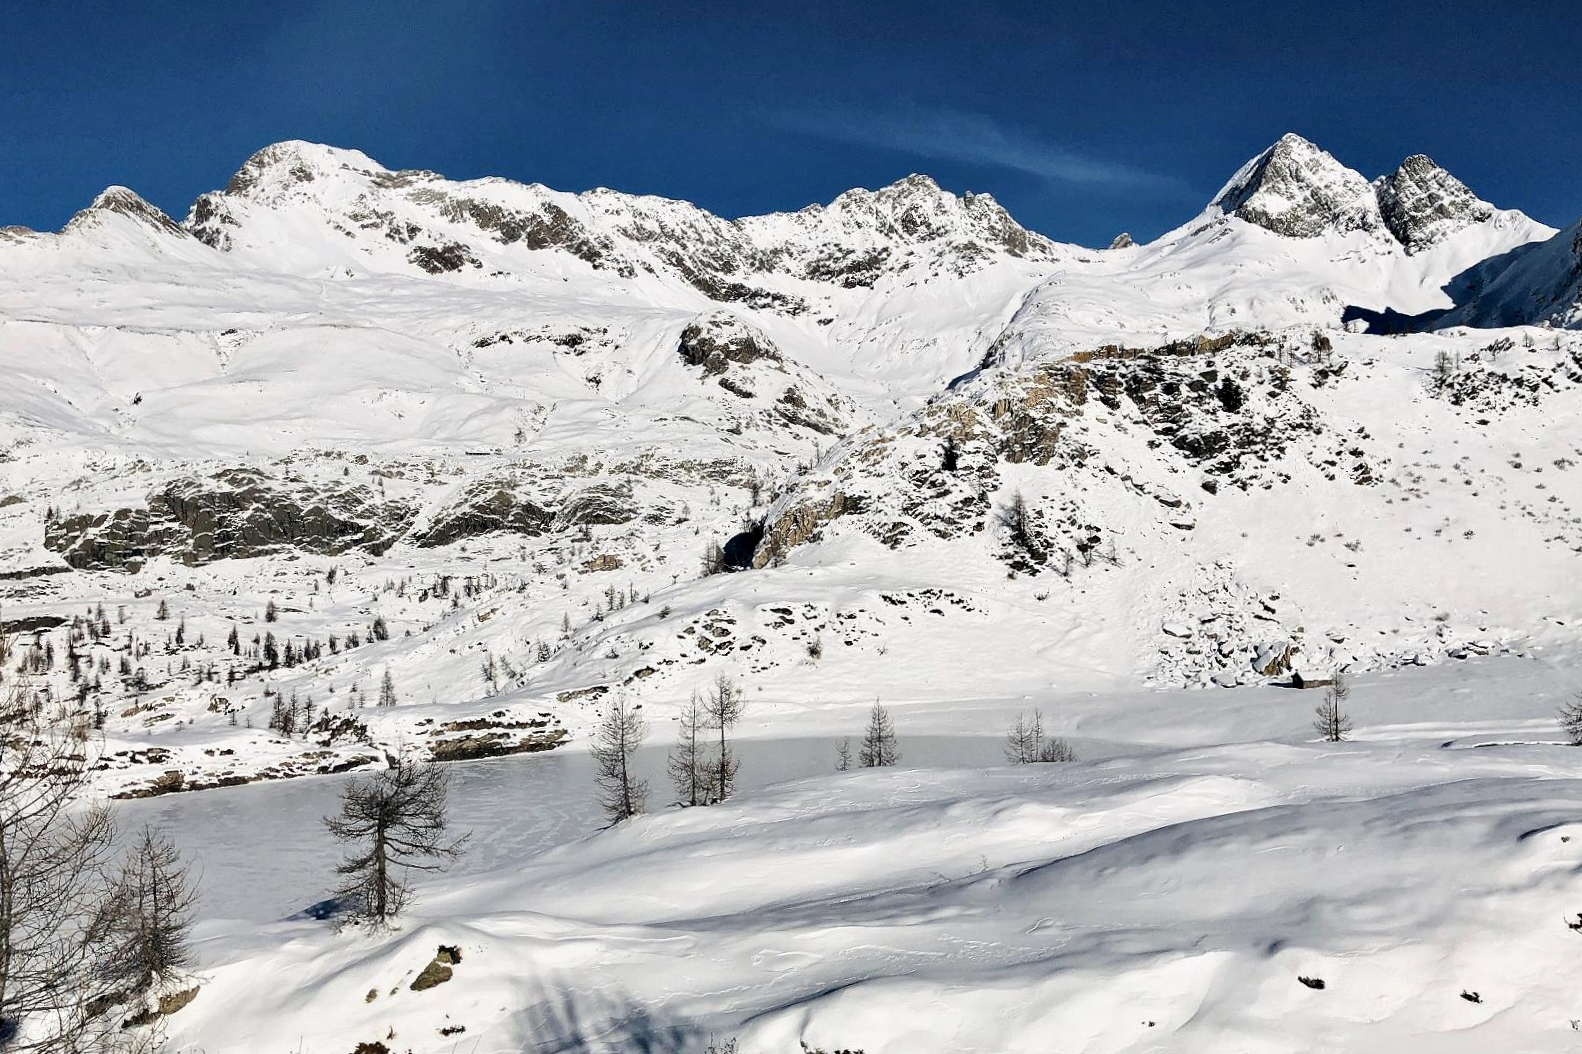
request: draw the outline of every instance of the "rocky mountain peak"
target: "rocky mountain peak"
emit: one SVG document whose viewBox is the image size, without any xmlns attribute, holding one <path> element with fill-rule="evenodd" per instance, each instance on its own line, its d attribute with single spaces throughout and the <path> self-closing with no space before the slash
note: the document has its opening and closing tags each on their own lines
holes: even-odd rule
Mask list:
<svg viewBox="0 0 1582 1054">
<path fill-rule="evenodd" d="M 162 211 L 128 188 L 121 186 L 110 186 L 98 195 L 89 206 L 75 214 L 64 229 L 69 232 L 97 227 L 109 215 L 125 216 L 144 226 L 161 233 L 184 237 L 186 232 Z"/>
<path fill-rule="evenodd" d="M 936 242 L 993 246 L 1015 256 L 1047 254 L 1052 245 L 1047 239 L 1023 228 L 991 195 L 967 192 L 960 196 L 943 189 L 932 177 L 915 173 L 877 190 L 854 189 L 841 194 L 824 210 L 803 210 L 797 215 L 833 217 L 839 227 L 850 233 L 863 232 L 876 239 L 913 244 Z"/>
<path fill-rule="evenodd" d="M 333 147 L 291 139 L 264 147 L 249 157 L 227 183 L 223 193 L 264 201 L 276 200 L 343 170 L 369 177 L 390 173 L 383 166 L 359 151 Z"/>
<path fill-rule="evenodd" d="M 1376 181 L 1375 188 L 1384 222 L 1409 253 L 1417 252 L 1470 225 L 1488 220 L 1495 215 L 1495 208 L 1479 198 L 1464 184 L 1425 155 L 1419 154 L 1407 158 L 1393 173 Z"/>
<path fill-rule="evenodd" d="M 1243 166 L 1212 201 L 1210 207 L 1287 237 L 1308 238 L 1328 233 L 1382 232 L 1386 229 L 1372 186 L 1365 177 L 1341 164 L 1333 156 L 1297 134 L 1288 134 Z"/>
</svg>

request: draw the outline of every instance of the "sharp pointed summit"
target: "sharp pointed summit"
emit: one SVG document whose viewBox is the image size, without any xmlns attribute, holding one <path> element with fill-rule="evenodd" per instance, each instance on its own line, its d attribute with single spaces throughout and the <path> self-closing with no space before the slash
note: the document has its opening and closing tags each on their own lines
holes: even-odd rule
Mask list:
<svg viewBox="0 0 1582 1054">
<path fill-rule="evenodd" d="M 1382 215 L 1390 231 L 1409 253 L 1414 253 L 1438 243 L 1448 236 L 1473 224 L 1490 220 L 1497 212 L 1494 206 L 1480 199 L 1464 184 L 1424 154 L 1410 156 L 1392 173 L 1377 180 L 1375 186 Z"/>
<path fill-rule="evenodd" d="M 1225 213 L 1286 237 L 1309 238 L 1328 233 L 1381 232 L 1387 230 L 1370 182 L 1303 137 L 1290 132 L 1240 168 L 1210 204 Z"/>
</svg>

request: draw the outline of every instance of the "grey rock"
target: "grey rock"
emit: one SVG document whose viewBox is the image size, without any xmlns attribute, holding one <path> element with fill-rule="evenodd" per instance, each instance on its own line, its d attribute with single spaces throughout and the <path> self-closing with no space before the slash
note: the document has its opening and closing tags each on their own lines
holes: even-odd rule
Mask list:
<svg viewBox="0 0 1582 1054">
<path fill-rule="evenodd" d="M 1390 231 L 1409 253 L 1418 252 L 1469 226 L 1492 218 L 1496 211 L 1492 205 L 1479 199 L 1470 189 L 1427 157 L 1419 154 L 1406 159 L 1395 172 L 1376 181 L 1375 188 L 1383 218 Z"/>
<path fill-rule="evenodd" d="M 538 537 L 550 529 L 554 519 L 553 513 L 541 505 L 520 495 L 508 482 L 495 479 L 485 479 L 472 484 L 453 502 L 434 516 L 425 530 L 413 540 L 420 547 L 439 547 L 468 538 L 498 532 Z"/>
<path fill-rule="evenodd" d="M 1288 134 L 1242 168 L 1212 203 L 1223 212 L 1287 237 L 1308 238 L 1323 234 L 1359 231 L 1385 232 L 1385 224 L 1371 184 L 1362 175 L 1343 166 L 1330 155 L 1299 136 Z"/>
<path fill-rule="evenodd" d="M 381 555 L 403 533 L 415 511 L 408 503 L 381 500 L 367 486 L 336 483 L 318 485 L 280 480 L 253 469 L 231 469 L 206 477 L 176 478 L 148 496 L 146 507 L 60 517 L 46 523 L 44 544 L 75 568 L 136 572 L 151 556 L 166 555 L 193 566 L 224 559 L 267 555 L 291 549 L 327 555 L 359 550 Z"/>
</svg>

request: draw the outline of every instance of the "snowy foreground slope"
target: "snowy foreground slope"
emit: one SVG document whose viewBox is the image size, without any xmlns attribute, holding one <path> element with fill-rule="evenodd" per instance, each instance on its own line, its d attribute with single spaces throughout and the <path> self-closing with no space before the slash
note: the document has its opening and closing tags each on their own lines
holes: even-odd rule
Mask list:
<svg viewBox="0 0 1582 1054">
<path fill-rule="evenodd" d="M 243 815 L 305 870 L 253 897 L 258 875 L 219 856 L 207 878 L 203 994 L 171 1024 L 186 1049 L 337 1051 L 388 1039 L 390 1050 L 694 1050 L 735 1035 L 745 1050 L 1051 1050 L 1556 1049 L 1582 1016 L 1563 988 L 1578 944 L 1570 808 L 1582 754 L 1556 743 L 1553 720 L 1582 642 L 1582 242 L 1485 200 L 1421 155 L 1373 181 L 1290 135 L 1241 167 L 1198 216 L 1150 244 L 1091 250 L 1027 232 L 988 195 L 953 195 L 921 175 L 787 214 L 726 220 L 680 201 L 387 170 L 363 154 L 301 142 L 268 146 L 177 223 L 124 188 L 110 188 L 58 234 L 0 228 L 0 594 L 12 676 L 104 731 L 98 788 L 216 849 Z M 289 916 L 323 894 L 332 850 L 295 845 L 333 805 L 336 774 L 381 766 L 395 750 L 533 774 L 544 824 L 474 813 L 498 839 L 454 877 L 429 883 L 400 935 L 368 940 Z M 569 763 L 618 694 L 641 706 L 662 752 L 681 702 L 722 674 L 746 688 L 745 735 L 768 777 L 731 805 L 656 814 L 583 841 L 590 789 Z M 856 733 L 877 696 L 929 767 L 831 776 L 835 737 Z M 1077 764 L 982 770 L 1017 711 L 1035 707 L 1078 748 Z M 1354 743 L 1312 743 L 1313 693 L 1283 686 L 1343 669 L 1356 676 Z M 453 982 L 422 993 L 406 987 L 440 942 L 464 948 Z M 521 800 L 478 776 L 479 801 Z M 281 828 L 265 803 L 297 803 Z"/>
<path fill-rule="evenodd" d="M 1570 929 L 1582 902 L 1581 756 L 1555 740 L 1551 710 L 1573 688 L 1571 652 L 1361 678 L 1352 696 L 1358 737 L 1340 745 L 1312 743 L 1308 693 L 1277 689 L 1109 696 L 1063 703 L 1056 715 L 1090 761 L 1020 768 L 868 770 L 785 783 L 716 808 L 664 811 L 526 859 L 497 844 L 498 868 L 427 883 L 400 934 L 373 940 L 301 919 L 266 925 L 223 921 L 249 897 L 247 875 L 209 865 L 215 919 L 202 927 L 206 980 L 202 996 L 172 1021 L 173 1040 L 200 1050 L 348 1050 L 362 1041 L 410 1051 L 694 1051 L 735 1036 L 744 1052 L 858 1048 L 868 1051 L 1531 1051 L 1568 1049 L 1582 1010 L 1572 982 L 1582 938 Z M 966 709 L 922 708 L 909 726 L 971 730 L 1006 723 L 1021 700 L 980 701 Z M 415 992 L 411 983 L 442 943 L 463 953 L 448 984 Z M 489 784 L 468 784 L 480 803 L 457 808 L 487 825 Z M 328 860 L 333 851 L 308 831 L 291 842 Z M 246 836 L 219 826 L 207 846 Z"/>
</svg>

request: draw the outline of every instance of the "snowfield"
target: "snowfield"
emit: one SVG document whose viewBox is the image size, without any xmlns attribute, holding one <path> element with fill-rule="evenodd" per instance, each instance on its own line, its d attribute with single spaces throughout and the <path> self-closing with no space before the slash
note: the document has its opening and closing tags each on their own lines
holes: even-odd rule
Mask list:
<svg viewBox="0 0 1582 1054">
<path fill-rule="evenodd" d="M 491 866 L 424 883 L 412 914 L 395 936 L 371 938 L 307 919 L 243 922 L 257 895 L 247 853 L 217 869 L 202 845 L 248 837 L 202 814 L 208 795 L 160 799 L 163 818 L 195 846 L 212 902 L 201 930 L 207 978 L 201 998 L 172 1022 L 177 1049 L 342 1049 L 378 1039 L 399 1050 L 697 1050 L 735 1036 L 746 1051 L 853 1048 L 876 1051 L 1554 1050 L 1574 1042 L 1576 933 L 1582 842 L 1577 810 L 1582 754 L 1555 741 L 1551 710 L 1572 687 L 1572 656 L 1492 659 L 1359 680 L 1352 696 L 1356 741 L 1317 744 L 1308 725 L 1316 692 L 1259 689 L 1044 704 L 1093 761 L 1018 768 L 904 768 L 829 774 L 833 743 L 788 745 L 810 777 L 750 791 L 724 807 L 664 810 L 609 831 L 528 831 L 519 814 L 587 810 L 583 780 L 541 785 L 532 771 L 556 757 L 490 763 L 463 776 L 455 814 L 481 836 Z M 955 722 L 961 754 L 980 757 L 999 745 L 983 729 L 1006 723 L 1020 702 L 982 700 L 967 708 L 920 708 L 931 728 Z M 326 870 L 334 851 L 306 808 L 257 810 L 275 839 Z M 451 982 L 422 992 L 409 987 L 441 943 L 463 951 Z M 748 766 L 768 764 L 767 741 L 748 754 Z"/>
<path fill-rule="evenodd" d="M 790 213 L 726 220 L 681 201 L 388 170 L 359 152 L 292 141 L 263 149 L 178 223 L 124 188 L 110 188 L 58 234 L 0 227 L 0 579 L 6 680 L 41 694 L 52 716 L 97 728 L 94 792 L 169 830 L 202 869 L 198 997 L 167 1020 L 170 1050 L 306 1054 L 549 1051 L 1049 1051 L 1550 1051 L 1582 1043 L 1572 976 L 1582 948 L 1581 752 L 1557 728 L 1582 649 L 1582 240 L 1486 202 L 1420 154 L 1373 181 L 1290 135 L 1241 167 L 1201 214 L 1153 243 L 1092 250 L 1026 231 L 987 194 L 953 195 L 922 175 Z M 398 751 L 454 765 L 453 822 L 475 839 L 449 874 L 425 877 L 396 932 L 340 930 L 322 915 L 337 852 L 321 825 L 349 774 L 378 770 Z M 743 793 L 717 807 L 674 808 L 663 766 L 682 706 L 721 675 L 744 687 Z M 646 716 L 650 812 L 606 831 L 594 800 L 589 734 L 622 698 Z M 900 728 L 900 767 L 835 773 L 837 740 L 858 735 L 876 698 Z M 1076 762 L 1008 767 L 1001 745 L 1017 714 L 1035 710 Z M 1348 674 L 1351 738 L 1320 743 L 1312 711 L 1324 694 L 1291 685 Z M 445 984 L 411 989 L 442 945 L 460 950 Z"/>
</svg>

